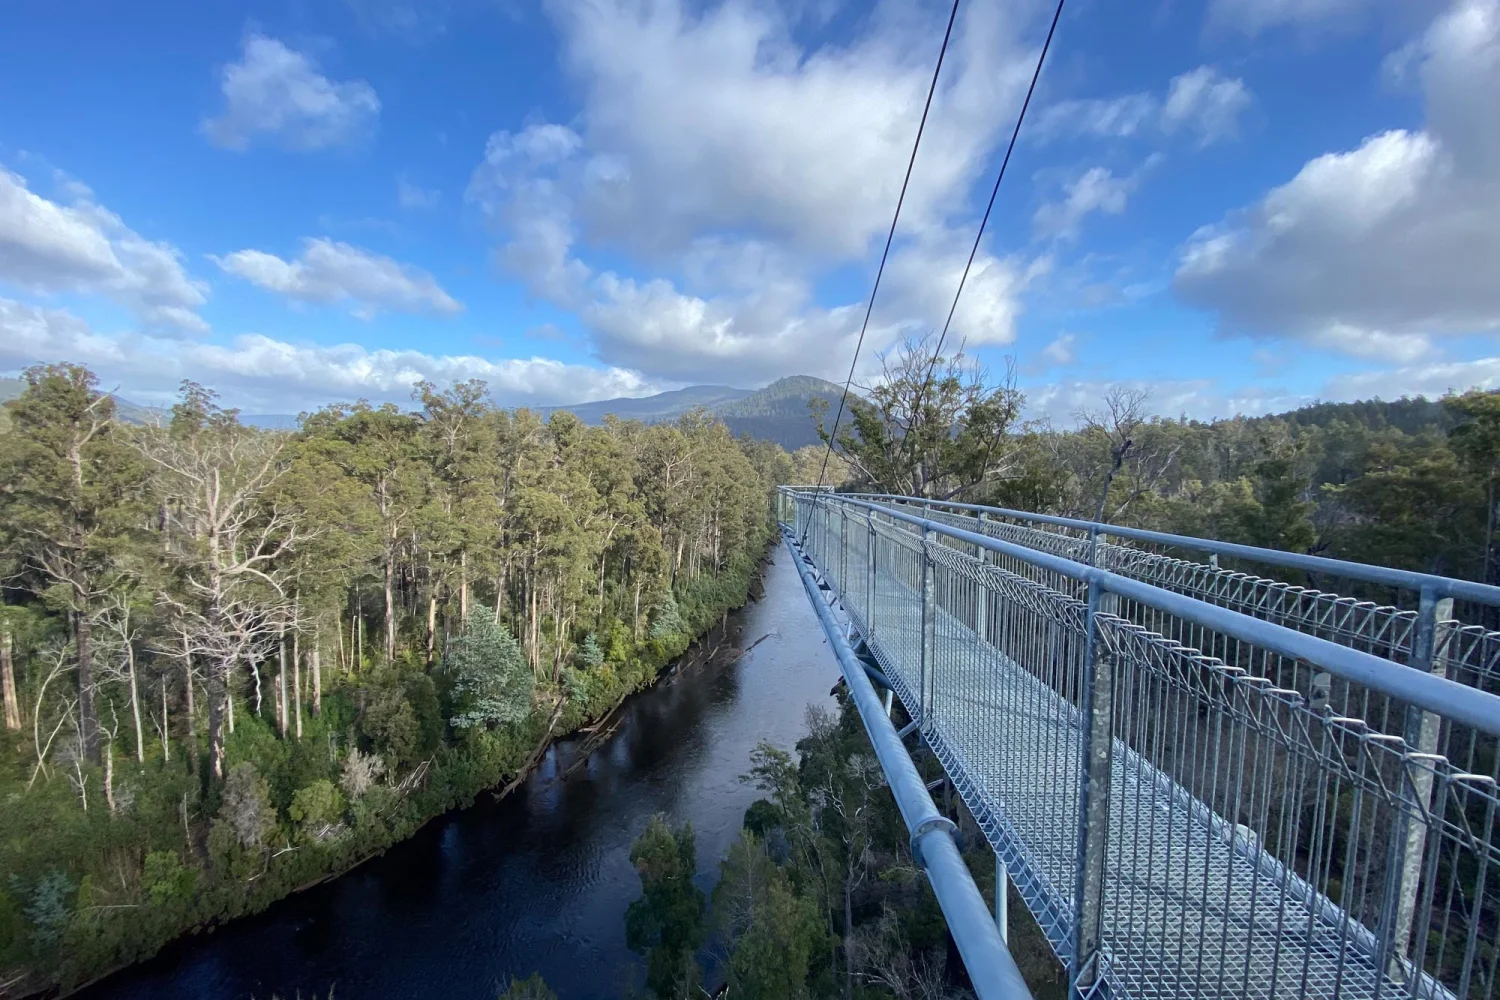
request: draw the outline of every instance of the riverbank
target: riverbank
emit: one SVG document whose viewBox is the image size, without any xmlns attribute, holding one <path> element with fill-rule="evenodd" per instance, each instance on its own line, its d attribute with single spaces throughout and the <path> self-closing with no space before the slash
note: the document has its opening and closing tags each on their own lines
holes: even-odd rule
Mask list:
<svg viewBox="0 0 1500 1000">
<path fill-rule="evenodd" d="M 764 570 L 765 598 L 730 614 L 725 641 L 720 626 L 602 721 L 556 739 L 521 784 L 502 800 L 485 791 L 472 806 L 436 817 L 410 837 L 340 877 L 288 897 L 259 914 L 171 943 L 155 957 L 84 991 L 73 1000 L 236 1000 L 334 995 L 344 1000 L 436 995 L 447 1000 L 494 1000 L 496 984 L 539 971 L 563 1000 L 611 1000 L 622 995 L 641 964 L 625 942 L 623 913 L 641 891 L 629 849 L 653 814 L 694 825 L 700 857 L 695 882 L 710 892 L 722 858 L 738 836 L 745 811 L 762 792 L 740 780 L 762 738 L 789 750 L 802 735 L 807 704 L 834 705 L 829 692 L 838 674 L 792 565 L 781 556 Z"/>
<path fill-rule="evenodd" d="M 280 899 L 344 875 L 406 840 L 435 819 L 465 807 L 486 791 L 509 787 L 560 738 L 607 719 L 630 694 L 650 686 L 698 640 L 712 637 L 727 612 L 744 604 L 764 560 L 749 562 L 716 577 L 702 578 L 679 589 L 678 599 L 684 630 L 635 644 L 626 655 L 569 675 L 569 684 L 539 687 L 538 709 L 522 722 L 498 729 L 464 733 L 415 767 L 351 801 L 346 826 L 336 837 L 313 839 L 291 836 L 255 851 L 188 829 L 189 857 L 205 855 L 203 867 L 183 864 L 153 841 L 134 848 L 147 853 L 145 876 L 135 889 L 136 901 L 124 905 L 92 904 L 101 888 L 87 884 L 77 888 L 78 906 L 58 930 L 56 940 L 27 975 L 0 987 L 0 997 L 69 992 L 153 955 L 178 937 L 212 932 L 230 922 L 262 911 Z M 177 786 L 193 780 L 188 768 L 180 761 L 147 761 L 163 775 L 152 783 L 157 794 L 175 794 Z M 303 743 L 317 746 L 339 723 L 340 701 L 337 690 L 326 698 L 328 725 L 311 721 Z M 230 763 L 235 763 L 237 744 L 252 743 L 264 749 L 267 728 L 252 719 L 243 720 L 229 746 Z M 153 872 L 152 860 L 166 854 Z"/>
</svg>

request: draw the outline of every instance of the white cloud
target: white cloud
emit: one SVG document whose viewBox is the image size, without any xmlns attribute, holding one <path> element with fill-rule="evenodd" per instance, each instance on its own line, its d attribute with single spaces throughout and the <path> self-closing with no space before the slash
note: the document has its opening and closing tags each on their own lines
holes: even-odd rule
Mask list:
<svg viewBox="0 0 1500 1000">
<path fill-rule="evenodd" d="M 1043 349 L 1042 354 L 1046 361 L 1055 366 L 1064 366 L 1072 363 L 1076 357 L 1075 347 L 1077 338 L 1074 333 L 1060 334 Z"/>
<path fill-rule="evenodd" d="M 1068 137 L 1125 138 L 1152 133 L 1194 135 L 1201 147 L 1238 136 L 1239 120 L 1254 101 L 1243 79 L 1223 77 L 1213 66 L 1204 65 L 1171 78 L 1164 99 L 1143 91 L 1110 98 L 1068 99 L 1052 104 L 1038 116 L 1036 127 L 1028 131 L 1028 139 L 1043 143 Z"/>
<path fill-rule="evenodd" d="M 577 134 L 588 155 L 568 178 L 586 237 L 659 253 L 678 251 L 706 232 L 732 230 L 784 242 L 798 250 L 844 259 L 861 259 L 889 221 L 930 77 L 941 26 L 928 9 L 895 4 L 878 7 L 859 36 L 844 46 L 805 50 L 795 41 L 786 14 L 770 5 L 730 2 L 699 12 L 673 0 L 650 5 L 606 0 L 585 7 L 558 2 L 550 7 L 564 40 L 565 64 L 586 91 Z M 902 218 L 913 231 L 933 226 L 953 207 L 982 168 L 1019 98 L 1034 56 L 1020 45 L 1006 5 L 973 5 L 960 15 Z"/>
<path fill-rule="evenodd" d="M 650 394 L 671 386 L 650 382 L 634 371 L 566 363 L 542 357 L 494 359 L 470 355 L 432 355 L 417 351 L 370 350 L 357 344 L 321 345 L 288 342 L 257 334 L 239 337 L 227 345 L 159 338 L 135 333 L 103 334 L 92 331 L 82 320 L 66 312 L 0 298 L 0 370 L 14 370 L 32 364 L 65 360 L 89 365 L 112 388 L 133 401 L 158 405 L 172 400 L 181 379 L 191 378 L 219 389 L 228 403 L 252 412 L 292 412 L 356 398 L 405 401 L 413 382 L 423 378 L 441 384 L 474 377 L 487 382 L 496 401 L 506 405 L 540 405 Z"/>
<path fill-rule="evenodd" d="M 1326 398 L 1341 400 L 1379 398 L 1388 399 L 1419 395 L 1436 398 L 1450 391 L 1461 392 L 1471 389 L 1500 389 L 1500 356 L 1470 360 L 1405 366 L 1384 370 L 1355 373 L 1336 377 L 1328 382 L 1325 391 Z"/>
<path fill-rule="evenodd" d="M 1100 380 L 1070 380 L 1026 387 L 1025 418 L 1048 421 L 1058 428 L 1077 425 L 1079 412 L 1099 407 L 1099 402 L 1113 386 L 1122 386 L 1148 392 L 1146 410 L 1167 419 L 1186 418 L 1204 420 L 1242 415 L 1252 416 L 1281 412 L 1312 402 L 1310 397 L 1259 386 L 1228 387 L 1214 379 Z"/>
<path fill-rule="evenodd" d="M 354 314 L 366 319 L 383 310 L 411 313 L 451 315 L 463 309 L 428 272 L 351 245 L 322 238 L 305 239 L 302 257 L 291 261 L 254 249 L 240 250 L 214 260 L 223 270 L 293 300 L 320 304 L 349 303 Z"/>
<path fill-rule="evenodd" d="M 1038 116 L 1035 127 L 1029 130 L 1028 138 L 1041 142 L 1065 136 L 1090 136 L 1106 138 L 1122 138 L 1137 135 L 1156 124 L 1161 106 L 1157 97 L 1147 93 L 1133 93 L 1110 99 L 1067 99 L 1050 105 Z"/>
<path fill-rule="evenodd" d="M 542 124 L 492 135 L 466 194 L 501 239 L 496 259 L 534 294 L 580 315 L 600 359 L 675 379 L 723 378 L 726 368 L 743 384 L 796 371 L 842 374 L 864 311 L 864 301 L 824 304 L 815 293 L 818 278 L 844 263 L 869 261 L 889 222 L 936 52 L 909 42 L 930 35 L 934 50 L 942 23 L 906 7 L 881 7 L 847 47 L 802 50 L 777 9 L 732 2 L 698 15 L 670 2 L 646 8 L 606 1 L 581 14 L 560 4 L 552 8 L 564 36 L 568 67 L 584 87 L 587 103 L 573 126 Z M 1000 8 L 976 5 L 961 17 L 903 211 L 901 230 L 865 345 L 871 356 L 910 328 L 941 326 L 967 252 L 971 221 L 950 229 L 949 213 L 962 208 L 1028 78 L 1029 64 Z M 1008 343 L 1031 265 L 980 255 L 955 319 L 953 337 L 975 343 Z M 603 269 L 589 262 L 598 248 L 624 255 L 630 268 Z"/>
<path fill-rule="evenodd" d="M 1500 101 L 1500 0 L 1460 0 L 1434 22 L 1414 48 L 1413 62 L 1426 93 L 1427 125 L 1423 131 L 1392 130 L 1367 138 L 1358 149 L 1318 156 L 1260 202 L 1194 234 L 1183 251 L 1173 286 L 1186 301 L 1217 312 L 1225 331 L 1289 337 L 1355 354 L 1411 361 L 1422 355 L 1432 337 L 1500 329 Z"/>
<path fill-rule="evenodd" d="M 288 48 L 281 41 L 258 34 L 247 35 L 240 61 L 226 65 L 222 72 L 221 87 L 226 105 L 221 116 L 203 121 L 202 131 L 214 144 L 233 150 L 246 150 L 254 140 L 264 138 L 292 150 L 314 150 L 350 143 L 364 136 L 373 126 L 381 106 L 374 89 L 363 80 L 336 82 L 319 73 L 315 63 L 306 55 Z"/>
<path fill-rule="evenodd" d="M 1251 36 L 1276 27 L 1290 27 L 1303 30 L 1346 26 L 1359 18 L 1365 9 L 1373 5 L 1373 0 L 1212 0 L 1208 13 L 1208 24 L 1214 28 L 1235 30 Z"/>
<path fill-rule="evenodd" d="M 410 182 L 404 178 L 398 178 L 397 185 L 397 194 L 399 206 L 404 209 L 426 209 L 435 208 L 441 201 L 441 192 L 435 189 L 426 189 Z"/>
<path fill-rule="evenodd" d="M 1118 178 L 1107 168 L 1095 166 L 1065 186 L 1065 196 L 1062 201 L 1043 204 L 1036 212 L 1033 220 L 1034 226 L 1039 235 L 1064 239 L 1076 237 L 1083 218 L 1095 212 L 1117 215 L 1124 211 L 1129 195 L 1135 186 L 1135 178 Z"/>
<path fill-rule="evenodd" d="M 1203 66 L 1172 79 L 1161 115 L 1161 128 L 1169 133 L 1181 130 L 1196 133 L 1200 146 L 1206 146 L 1221 139 L 1234 137 L 1238 131 L 1238 119 L 1252 104 L 1250 93 L 1241 79 L 1226 79 L 1210 66 Z"/>
<path fill-rule="evenodd" d="M 205 333 L 209 327 L 195 312 L 207 299 L 207 285 L 186 273 L 179 250 L 167 243 L 148 240 L 126 226 L 120 217 L 94 202 L 89 188 L 75 181 L 64 186 L 75 200 L 64 206 L 30 191 L 23 178 L 0 166 L 0 281 L 37 294 L 75 293 L 101 295 L 132 310 L 151 329 Z"/>
</svg>

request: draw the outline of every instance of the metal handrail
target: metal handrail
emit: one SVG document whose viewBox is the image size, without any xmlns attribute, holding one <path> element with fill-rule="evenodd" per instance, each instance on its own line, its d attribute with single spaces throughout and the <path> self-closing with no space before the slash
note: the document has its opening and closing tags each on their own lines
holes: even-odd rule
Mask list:
<svg viewBox="0 0 1500 1000">
<path fill-rule="evenodd" d="M 1500 586 L 1326 557 L 1264 548 L 1193 536 L 1189 536 L 984 505 L 883 494 L 844 494 L 839 496 L 863 501 L 878 500 L 986 513 L 1011 519 L 1184 548 L 1276 566 L 1313 572 L 1420 592 L 1428 589 L 1436 598 L 1449 597 L 1500 608 Z"/>
<path fill-rule="evenodd" d="M 1185 620 L 1290 657 L 1314 663 L 1333 675 L 1490 734 L 1500 736 L 1500 696 L 1423 671 L 1412 670 L 1387 659 L 1094 567 L 850 496 L 819 494 L 806 495 L 815 505 L 846 504 L 1020 560 L 1031 565 L 1144 604 Z M 1409 574 L 1424 579 L 1427 574 Z"/>
<path fill-rule="evenodd" d="M 979 1000 L 1030 1000 L 1031 994 L 983 900 L 954 839 L 955 826 L 938 809 L 874 689 L 862 663 L 851 648 L 821 592 L 809 562 L 789 531 L 784 538 L 820 623 L 836 657 L 911 838 L 913 857 L 926 871 Z"/>
</svg>

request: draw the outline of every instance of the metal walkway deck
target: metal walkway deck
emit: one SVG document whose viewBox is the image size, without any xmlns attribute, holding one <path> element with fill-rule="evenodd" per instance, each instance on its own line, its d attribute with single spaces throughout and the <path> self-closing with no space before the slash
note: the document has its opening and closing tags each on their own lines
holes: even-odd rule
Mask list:
<svg viewBox="0 0 1500 1000">
<path fill-rule="evenodd" d="M 874 661 L 941 762 L 1074 981 L 1076 994 L 1121 997 L 1488 997 L 1494 988 L 1500 909 L 1488 870 L 1495 864 L 1495 733 L 1500 730 L 1500 698 L 1411 667 L 1067 560 L 881 504 L 822 495 L 787 494 L 788 545 L 817 568 L 830 590 L 832 607 Z M 1469 740 L 1464 766 L 1402 740 L 1411 727 Z M 1395 734 L 1371 723 L 1395 720 Z M 1486 758 L 1488 775 L 1471 770 Z"/>
</svg>

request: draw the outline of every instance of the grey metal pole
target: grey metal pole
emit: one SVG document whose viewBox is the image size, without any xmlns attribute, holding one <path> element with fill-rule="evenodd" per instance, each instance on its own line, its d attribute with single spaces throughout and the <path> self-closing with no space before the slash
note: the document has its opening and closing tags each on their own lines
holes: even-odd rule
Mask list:
<svg viewBox="0 0 1500 1000">
<path fill-rule="evenodd" d="M 988 587 L 982 583 L 977 589 L 977 608 L 976 631 L 978 639 L 982 642 L 989 642 L 989 610 Z M 982 546 L 976 546 L 976 554 L 979 561 L 984 564 L 989 561 L 989 550 Z M 982 511 L 977 514 L 978 534 L 985 535 L 984 526 L 986 519 L 986 513 Z"/>
<path fill-rule="evenodd" d="M 936 640 L 936 615 L 934 571 L 928 548 L 929 529 L 924 524 L 921 535 L 922 587 L 922 627 L 921 631 L 919 711 L 923 721 L 927 720 L 931 712 L 934 687 Z"/>
<path fill-rule="evenodd" d="M 831 649 L 835 654 L 906 827 L 910 832 L 914 860 L 925 870 L 979 1000 L 1030 1000 L 1030 993 L 989 912 L 954 839 L 956 825 L 938 812 L 921 776 L 891 723 L 883 716 L 878 695 L 842 632 L 793 536 L 785 539 Z"/>
<path fill-rule="evenodd" d="M 1114 659 L 1101 640 L 1099 614 L 1114 614 L 1118 605 L 1118 596 L 1106 593 L 1096 581 L 1088 586 L 1087 636 L 1082 670 L 1081 739 L 1078 827 L 1078 867 L 1076 875 L 1073 965 L 1070 974 L 1072 996 L 1081 996 L 1091 989 L 1100 975 L 1097 960 L 1102 932 L 1105 860 L 1108 846 L 1108 825 L 1112 754 L 1112 693 L 1114 677 Z"/>
<path fill-rule="evenodd" d="M 1008 933 L 1009 917 L 1008 889 L 1009 885 L 1008 873 L 1000 856 L 996 853 L 996 878 L 995 882 L 996 902 L 996 922 L 1002 941 L 1008 945 L 1009 941 Z"/>
<path fill-rule="evenodd" d="M 1420 876 L 1426 844 L 1427 824 L 1413 821 L 1403 812 L 1399 821 L 1404 828 L 1405 837 L 1393 839 L 1393 843 L 1401 842 L 1402 850 L 1398 871 L 1399 887 L 1393 933 L 1389 942 L 1394 948 L 1390 963 L 1393 975 L 1399 971 L 1401 961 L 1408 955 L 1418 899 Z M 1412 668 L 1425 671 L 1433 676 L 1446 678 L 1448 662 L 1447 623 L 1452 619 L 1454 599 L 1433 600 L 1431 591 L 1423 590 L 1421 598 L 1413 643 Z M 1409 749 L 1424 755 L 1436 755 L 1442 719 L 1439 715 L 1409 706 L 1404 737 Z M 1419 760 L 1409 764 L 1410 783 L 1404 790 L 1422 816 L 1430 815 L 1434 773 Z"/>
</svg>

